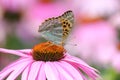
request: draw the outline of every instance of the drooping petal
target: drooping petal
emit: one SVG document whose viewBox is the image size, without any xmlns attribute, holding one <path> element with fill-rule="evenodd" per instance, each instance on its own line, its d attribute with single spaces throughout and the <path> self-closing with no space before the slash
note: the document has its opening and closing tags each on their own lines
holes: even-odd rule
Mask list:
<svg viewBox="0 0 120 80">
<path fill-rule="evenodd" d="M 86 63 L 82 60 L 77 58 L 78 57 L 71 56 L 68 54 L 66 54 L 66 56 L 63 60 L 69 61 L 81 64 L 82 65 L 90 67 L 90 68 L 95 70 L 96 72 L 97 70 L 91 67 Z"/>
<path fill-rule="evenodd" d="M 45 67 L 45 71 L 47 79 L 48 80 L 61 80 L 59 77 L 59 73 L 56 68 L 53 64 L 53 62 L 46 62 Z"/>
<path fill-rule="evenodd" d="M 95 71 L 90 68 L 85 66 L 80 66 L 80 68 L 78 64 L 78 67 L 83 71 L 90 77 L 94 80 L 96 80 L 97 76 L 98 78 L 99 76 Z"/>
<path fill-rule="evenodd" d="M 78 67 L 90 77 L 94 79 L 93 80 L 98 77 L 100 77 L 95 71 L 94 69 L 91 69 L 91 67 L 86 66 L 76 63 L 78 64 L 75 63 L 77 67 Z M 74 64 L 74 63 L 73 62 L 73 64 Z"/>
<path fill-rule="evenodd" d="M 28 57 L 30 56 L 19 51 L 15 50 L 6 49 L 0 48 L 0 52 L 5 53 L 13 54 L 16 55 L 24 57 Z"/>
<path fill-rule="evenodd" d="M 72 65 L 75 69 L 79 71 L 80 74 L 83 78 L 83 80 L 88 80 L 86 77 L 80 70 L 76 65 Z"/>
<path fill-rule="evenodd" d="M 73 80 L 83 80 L 83 76 L 81 75 L 80 75 L 79 71 L 76 70 L 73 66 L 68 63 L 64 61 L 61 61 L 57 64 L 59 65 L 66 71 L 75 79 Z"/>
<path fill-rule="evenodd" d="M 89 80 L 86 78 L 87 77 L 82 74 L 82 72 L 79 71 L 80 74 L 83 77 L 83 80 Z M 77 70 L 80 70 L 76 68 Z M 75 68 L 75 67 L 74 67 Z"/>
<path fill-rule="evenodd" d="M 96 72 L 97 70 L 91 67 L 81 60 L 76 58 L 77 57 L 70 56 L 72 57 L 68 56 L 70 57 L 64 58 L 64 61 L 68 62 L 73 65 L 75 65 L 88 75 L 90 77 L 94 80 L 95 80 L 96 77 L 100 77 L 99 76 Z"/>
<path fill-rule="evenodd" d="M 84 72 L 90 77 L 94 80 L 96 80 L 97 76 L 98 78 L 99 76 L 95 71 L 90 68 L 79 64 L 73 63 L 71 63 L 75 65 Z"/>
<path fill-rule="evenodd" d="M 5 78 L 9 73 L 16 69 L 16 67 L 20 67 L 17 65 L 24 63 L 22 62 L 30 61 L 32 59 L 30 58 L 22 58 L 20 59 L 15 62 L 14 62 L 10 65 L 5 68 L 1 71 L 0 72 L 0 78 L 1 80 Z"/>
<path fill-rule="evenodd" d="M 36 80 L 46 80 L 45 67 L 45 62 L 41 62 L 41 65 L 39 71 L 38 76 Z"/>
<path fill-rule="evenodd" d="M 24 49 L 20 50 L 16 50 L 19 51 L 23 53 L 28 54 L 32 52 L 32 49 Z"/>
<path fill-rule="evenodd" d="M 81 65 L 88 67 L 92 70 L 93 70 L 99 73 L 99 71 L 94 68 L 90 66 L 82 60 L 77 58 L 78 57 L 70 56 L 68 53 L 67 55 L 64 59 L 64 60 L 69 61 L 80 64 Z"/>
<path fill-rule="evenodd" d="M 38 73 L 39 75 L 39 70 L 41 65 L 41 61 L 35 61 L 37 62 L 33 62 L 30 68 L 30 71 L 28 76 L 28 80 L 36 80 L 37 78 Z"/>
<path fill-rule="evenodd" d="M 17 65 L 13 72 L 8 76 L 7 80 L 15 80 L 18 75 L 20 75 L 20 74 L 27 66 L 31 64 L 31 61 L 26 61 L 22 62 L 22 63 Z"/>
<path fill-rule="evenodd" d="M 56 67 L 61 77 L 62 76 L 64 79 L 65 80 L 74 80 L 74 78 L 66 71 L 58 64 L 60 62 L 55 62 L 55 64 L 54 64 Z"/>
</svg>

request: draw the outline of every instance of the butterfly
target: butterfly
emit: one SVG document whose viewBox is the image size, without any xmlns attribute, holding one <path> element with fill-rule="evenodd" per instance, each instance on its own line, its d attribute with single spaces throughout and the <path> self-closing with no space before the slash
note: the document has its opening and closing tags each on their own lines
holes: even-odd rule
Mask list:
<svg viewBox="0 0 120 80">
<path fill-rule="evenodd" d="M 39 31 L 41 35 L 41 36 L 47 40 L 53 42 L 55 44 L 57 44 L 61 45 L 59 44 L 64 45 L 66 40 L 66 39 L 70 33 L 73 26 L 74 20 L 74 16 L 72 11 L 70 10 L 65 12 L 63 12 L 65 13 L 61 15 L 61 16 L 49 18 L 42 23 L 39 27 L 38 33 Z"/>
</svg>

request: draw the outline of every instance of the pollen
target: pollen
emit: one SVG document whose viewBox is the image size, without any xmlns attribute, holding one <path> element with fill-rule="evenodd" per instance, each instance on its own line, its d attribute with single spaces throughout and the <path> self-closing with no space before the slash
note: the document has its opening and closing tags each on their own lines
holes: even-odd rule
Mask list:
<svg viewBox="0 0 120 80">
<path fill-rule="evenodd" d="M 64 46 L 54 44 L 51 42 L 43 42 L 45 43 L 41 43 L 34 46 L 33 49 L 32 55 L 34 60 L 39 61 L 57 61 L 63 58 L 64 58 L 64 53 L 66 52 L 64 48 L 62 47 Z"/>
</svg>

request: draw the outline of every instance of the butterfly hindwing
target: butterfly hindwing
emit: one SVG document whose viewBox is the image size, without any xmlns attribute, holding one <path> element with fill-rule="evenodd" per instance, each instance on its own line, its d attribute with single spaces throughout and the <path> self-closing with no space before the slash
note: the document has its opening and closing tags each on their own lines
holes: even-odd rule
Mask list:
<svg viewBox="0 0 120 80">
<path fill-rule="evenodd" d="M 62 30 L 62 26 L 61 28 L 62 24 L 59 20 L 60 19 L 55 18 L 51 18 L 49 19 L 44 22 L 43 22 L 41 26 L 39 26 L 39 31 L 44 38 L 57 44 L 61 44 L 60 43 L 62 40 L 62 32 L 63 34 Z"/>
</svg>

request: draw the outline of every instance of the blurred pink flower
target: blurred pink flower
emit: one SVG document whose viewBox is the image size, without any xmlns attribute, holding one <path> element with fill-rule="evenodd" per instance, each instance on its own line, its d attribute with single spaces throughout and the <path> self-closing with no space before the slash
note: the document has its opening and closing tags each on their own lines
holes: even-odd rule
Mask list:
<svg viewBox="0 0 120 80">
<path fill-rule="evenodd" d="M 110 60 L 114 52 L 115 54 L 116 50 L 116 33 L 114 29 L 110 24 L 105 21 L 95 21 L 97 22 L 85 23 L 84 23 L 78 26 L 74 29 L 72 34 L 71 35 L 72 38 L 71 43 L 73 44 L 77 44 L 77 46 L 69 45 L 67 46 L 66 44 L 66 48 L 70 51 L 68 52 L 74 55 L 78 56 L 88 61 L 88 62 L 92 62 L 91 61 L 100 64 L 98 63 L 104 64 L 109 63 Z M 74 49 L 76 50 L 73 50 Z"/>
<path fill-rule="evenodd" d="M 4 46 L 5 44 L 6 39 L 5 41 L 6 38 L 6 29 L 5 28 L 3 23 L 2 25 L 2 18 L 3 10 L 0 6 L 0 46 Z"/>
<path fill-rule="evenodd" d="M 23 9 L 31 6 L 35 1 L 33 0 L 10 0 L 12 1 L 6 0 L 0 0 L 0 5 L 3 6 L 4 9 L 6 9 L 10 10 L 15 11 L 19 9 Z M 26 7 L 26 5 L 27 5 L 27 6 Z"/>
<path fill-rule="evenodd" d="M 117 11 L 118 9 L 119 11 L 119 0 L 82 0 L 79 2 L 76 0 L 76 6 L 77 4 L 80 9 L 79 10 L 81 17 L 87 16 L 88 17 L 95 18 L 93 17 L 104 16 L 108 16 Z"/>
<path fill-rule="evenodd" d="M 120 27 L 120 11 L 116 11 L 116 13 L 114 13 L 114 14 L 110 16 L 109 20 L 110 22 L 114 27 L 119 29 Z"/>
<path fill-rule="evenodd" d="M 112 67 L 118 72 L 120 72 L 120 55 L 118 50 L 118 53 L 114 54 L 111 60 Z"/>
<path fill-rule="evenodd" d="M 54 56 L 50 56 L 52 55 L 51 53 L 45 54 L 48 52 L 53 50 L 51 50 L 53 47 L 48 49 L 47 51 L 43 50 L 46 49 L 46 44 L 44 49 L 41 49 L 39 45 L 37 48 L 30 49 L 16 50 L 12 50 L 0 48 L 0 52 L 4 53 L 8 53 L 20 56 L 20 59 L 14 62 L 7 67 L 0 71 L 0 78 L 1 80 L 5 78 L 8 80 L 12 80 L 16 79 L 22 72 L 22 76 L 21 79 L 24 80 L 47 80 L 45 79 L 52 80 L 88 80 L 83 74 L 82 72 L 87 74 L 92 80 L 96 80 L 96 79 L 99 75 L 95 72 L 96 70 L 88 65 L 86 63 L 79 59 L 75 57 L 71 56 L 67 53 L 61 53 L 63 54 L 60 60 L 50 61 L 53 60 L 57 57 L 54 57 L 56 54 L 60 56 L 58 53 L 54 54 Z M 46 52 L 44 53 L 38 54 L 39 53 L 38 50 L 39 52 L 38 48 L 42 50 L 40 51 Z M 39 56 L 39 60 L 36 60 L 36 56 L 38 59 Z M 54 52 L 56 47 L 54 47 L 55 48 L 54 49 L 53 48 Z M 83 71 L 81 72 L 80 70 L 82 70 Z M 36 54 L 38 55 L 34 56 Z M 35 51 L 35 54 L 34 53 Z M 43 55 L 44 54 L 46 55 Z M 40 60 L 41 59 L 43 60 Z"/>
<path fill-rule="evenodd" d="M 22 0 L 18 1 L 14 0 L 8 1 L 10 0 L 0 0 L 0 11 L 1 9 L 0 14 L 0 22 L 3 28 L 5 28 L 5 31 L 4 31 L 6 35 L 10 35 L 9 36 L 14 34 L 14 35 L 18 37 L 20 36 L 17 36 L 16 31 L 17 28 L 20 27 L 24 26 L 25 27 L 27 23 L 25 25 L 25 22 L 28 22 L 24 20 L 25 10 L 31 6 L 32 6 L 32 4 L 36 1 L 32 0 Z M 34 37 L 33 35 L 31 38 L 31 34 L 27 33 L 29 34 L 26 33 L 27 38 L 29 38 L 29 40 L 27 41 L 32 40 L 32 42 L 34 42 L 32 37 Z M 24 31 L 23 29 L 22 32 Z M 22 39 L 24 38 L 19 38 Z"/>
<path fill-rule="evenodd" d="M 112 15 L 109 19 L 110 23 L 113 25 L 116 30 L 117 36 L 117 41 L 116 46 L 117 50 L 116 53 L 114 53 L 113 57 L 112 55 L 111 63 L 112 67 L 118 72 L 120 73 L 120 11 L 118 11 Z"/>
<path fill-rule="evenodd" d="M 6 42 L 5 43 L 6 39 L 6 31 L 2 24 L 1 23 L 0 21 L 0 46 L 4 46 Z"/>
</svg>

